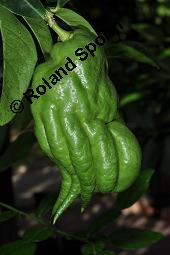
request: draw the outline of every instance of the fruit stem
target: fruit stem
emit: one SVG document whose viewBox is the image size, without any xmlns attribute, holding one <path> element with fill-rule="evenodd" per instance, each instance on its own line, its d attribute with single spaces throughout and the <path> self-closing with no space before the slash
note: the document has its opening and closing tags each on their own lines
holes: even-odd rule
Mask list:
<svg viewBox="0 0 170 255">
<path fill-rule="evenodd" d="M 48 11 L 46 11 L 46 15 L 44 19 L 45 19 L 45 20 L 52 29 L 57 33 L 59 37 L 62 42 L 69 40 L 72 36 L 72 32 L 67 31 L 61 28 L 56 22 L 54 18 L 54 14 Z"/>
<path fill-rule="evenodd" d="M 59 6 L 58 5 L 54 8 L 50 8 L 50 11 L 53 13 L 57 13 L 58 9 L 59 11 Z"/>
</svg>

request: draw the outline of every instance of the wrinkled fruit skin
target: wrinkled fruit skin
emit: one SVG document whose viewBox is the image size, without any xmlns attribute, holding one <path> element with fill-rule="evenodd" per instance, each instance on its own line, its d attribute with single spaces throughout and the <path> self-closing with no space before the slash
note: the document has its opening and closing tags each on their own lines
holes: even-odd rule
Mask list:
<svg viewBox="0 0 170 255">
<path fill-rule="evenodd" d="M 51 58 L 46 62 L 38 66 L 33 77 L 33 90 L 42 82 L 42 77 L 47 78 L 59 68 L 66 63 L 66 57 L 70 57 L 77 66 L 73 71 L 66 75 L 44 95 L 34 101 L 31 107 L 35 123 L 35 132 L 42 150 L 56 163 L 59 168 L 62 179 L 62 185 L 58 199 L 53 209 L 53 214 L 56 220 L 71 203 L 81 194 L 82 204 L 82 211 L 88 204 L 92 196 L 93 192 L 120 192 L 128 188 L 134 181 L 139 173 L 141 161 L 141 152 L 136 138 L 118 117 L 118 103 L 117 94 L 114 86 L 108 76 L 107 69 L 107 62 L 103 48 L 98 46 L 94 57 L 90 55 L 87 60 L 81 61 L 74 53 L 77 48 L 82 48 L 89 43 L 94 41 L 96 36 L 89 32 L 80 30 L 76 30 L 72 38 L 67 41 L 58 43 L 54 45 L 51 51 Z"/>
</svg>

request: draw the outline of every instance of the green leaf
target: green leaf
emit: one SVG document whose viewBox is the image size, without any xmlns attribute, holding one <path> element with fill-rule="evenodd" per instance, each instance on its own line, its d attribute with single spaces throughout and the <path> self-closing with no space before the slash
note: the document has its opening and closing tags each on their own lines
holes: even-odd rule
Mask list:
<svg viewBox="0 0 170 255">
<path fill-rule="evenodd" d="M 90 236 L 97 232 L 99 230 L 104 227 L 109 223 L 114 221 L 120 214 L 120 211 L 114 210 L 113 209 L 106 211 L 106 212 L 101 215 L 100 215 L 94 219 L 92 223 L 89 227 L 88 232 L 88 236 Z"/>
<path fill-rule="evenodd" d="M 0 223 L 7 221 L 10 219 L 14 218 L 17 214 L 15 213 L 17 212 L 9 211 L 3 211 L 5 212 L 0 212 Z"/>
<path fill-rule="evenodd" d="M 49 28 L 48 27 L 45 21 L 38 17 L 36 19 L 30 18 L 25 18 L 26 21 L 32 30 L 36 37 L 39 43 L 41 48 L 44 55 L 50 52 L 53 43 Z"/>
<path fill-rule="evenodd" d="M 60 7 L 64 7 L 62 6 L 66 5 L 66 3 L 67 3 L 71 0 L 58 0 L 58 6 Z"/>
<path fill-rule="evenodd" d="M 106 53 L 108 56 L 108 58 L 123 58 L 132 59 L 132 60 L 147 64 L 148 64 L 157 68 L 159 68 L 158 62 L 155 59 L 147 49 L 141 43 L 133 41 L 125 41 L 127 42 L 113 43 L 108 43 L 106 46 Z"/>
<path fill-rule="evenodd" d="M 17 215 L 22 216 L 28 217 L 30 215 L 26 213 L 17 209 L 18 208 L 15 208 L 7 204 L 0 202 L 0 207 L 2 207 L 7 209 L 11 211 Z"/>
<path fill-rule="evenodd" d="M 46 240 L 53 235 L 53 231 L 52 228 L 51 228 L 47 226 L 35 226 L 29 229 L 24 233 L 23 240 L 27 241 L 28 242 L 40 242 Z"/>
<path fill-rule="evenodd" d="M 82 247 L 81 251 L 81 254 L 84 255 L 93 255 L 94 253 L 94 249 L 93 244 L 86 244 Z"/>
<path fill-rule="evenodd" d="M 35 254 L 36 249 L 36 245 L 33 243 L 28 243 L 23 241 L 17 240 L 19 241 L 12 242 L 5 244 L 0 247 L 0 255 L 22 255 L 20 254 L 25 255 L 31 255 Z"/>
<path fill-rule="evenodd" d="M 105 243 L 102 241 L 98 241 L 94 243 L 95 248 L 96 252 L 102 251 L 105 247 Z"/>
<path fill-rule="evenodd" d="M 86 244 L 82 247 L 81 251 L 82 255 L 93 255 L 93 254 L 95 255 L 99 253 L 102 254 L 103 250 L 105 246 L 105 243 L 101 241 L 99 241 L 95 243 Z"/>
<path fill-rule="evenodd" d="M 28 155 L 29 154 L 32 147 L 36 140 L 34 135 L 32 132 L 28 132 L 21 135 L 12 143 L 10 144 L 8 148 L 5 152 L 0 158 L 0 172 L 2 172 L 7 168 L 15 163 L 25 159 Z"/>
<path fill-rule="evenodd" d="M 112 209 L 107 211 L 101 215 L 98 216 L 92 223 L 89 227 L 88 235 L 90 236 L 97 232 L 99 230 L 104 227 L 109 223 L 116 219 L 120 214 L 122 209 L 129 207 L 135 203 L 147 190 L 149 186 L 150 180 L 154 172 L 153 170 L 144 170 L 146 171 L 142 171 L 132 186 L 128 189 L 118 194 L 117 199 L 115 205 L 115 209 Z"/>
<path fill-rule="evenodd" d="M 3 47 L 4 70 L 3 71 L 3 86 L 2 93 L 0 101 L 0 116 L 1 114 L 0 122 L 0 126 L 2 126 L 9 122 L 15 115 L 10 109 L 11 103 L 15 100 L 20 100 L 23 98 L 23 94 L 29 85 L 37 60 L 37 54 L 34 42 L 30 34 L 26 28 L 20 23 L 14 15 L 4 8 L 0 6 L 0 26 L 2 35 Z"/>
<path fill-rule="evenodd" d="M 87 29 L 93 33 L 96 34 L 95 30 L 92 27 L 87 20 L 86 20 L 81 16 L 75 12 L 69 9 L 63 8 L 59 8 L 55 14 L 58 17 L 71 27 L 74 28 L 83 28 Z"/>
<path fill-rule="evenodd" d="M 138 229 L 133 229 L 129 228 L 127 229 L 122 229 L 112 232 L 113 233 L 109 236 L 109 240 L 111 240 L 114 245 L 120 248 L 127 249 L 137 249 L 149 246 L 157 242 L 163 238 L 163 235 L 159 233 L 151 231 Z"/>
<path fill-rule="evenodd" d="M 150 169 L 148 170 L 142 171 L 136 180 L 129 189 L 126 190 L 118 194 L 115 206 L 115 209 L 116 211 L 124 209 L 129 207 L 133 205 L 147 190 L 149 186 L 151 178 L 154 172 L 155 171 Z"/>
<path fill-rule="evenodd" d="M 57 198 L 55 194 L 49 194 L 45 196 L 41 201 L 37 210 L 36 214 L 38 217 L 42 217 L 46 214 L 51 210 L 52 210 L 53 207 L 55 202 L 56 202 Z"/>
<path fill-rule="evenodd" d="M 159 5 L 157 8 L 157 12 L 160 17 L 170 17 L 170 8 L 168 8 L 168 6 L 163 5 Z"/>
<path fill-rule="evenodd" d="M 46 11 L 41 2 L 42 1 L 36 0 L 19 0 L 21 1 L 15 0 L 0 0 L 0 5 L 6 8 L 10 11 L 18 15 L 29 17 L 36 17 L 37 15 L 37 14 L 43 18 L 45 16 L 46 12 Z"/>
<path fill-rule="evenodd" d="M 164 39 L 164 35 L 163 31 L 159 27 L 149 23 L 149 22 L 147 23 L 142 23 L 132 24 L 132 29 L 133 29 L 139 33 L 141 37 L 143 37 L 147 42 L 148 43 L 154 44 L 158 44 L 162 42 Z"/>
<path fill-rule="evenodd" d="M 124 96 L 121 100 L 120 102 L 120 106 L 123 107 L 127 105 L 128 104 L 138 101 L 144 97 L 144 92 L 133 92 L 129 94 Z"/>
</svg>

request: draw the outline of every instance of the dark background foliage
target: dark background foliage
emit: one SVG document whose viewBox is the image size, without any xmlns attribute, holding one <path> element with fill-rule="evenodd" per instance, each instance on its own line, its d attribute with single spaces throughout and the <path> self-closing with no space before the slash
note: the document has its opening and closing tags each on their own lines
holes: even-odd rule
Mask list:
<svg viewBox="0 0 170 255">
<path fill-rule="evenodd" d="M 92 25 L 98 33 L 103 33 L 110 41 L 116 45 L 120 44 L 120 48 L 116 47 L 107 51 L 109 63 L 109 74 L 117 89 L 120 99 L 120 105 L 122 114 L 131 130 L 135 133 L 141 145 L 143 154 L 142 169 L 146 169 L 151 168 L 155 170 L 148 193 L 149 201 L 148 207 L 153 209 L 152 217 L 155 223 L 161 219 L 165 212 L 166 216 L 163 220 L 168 224 L 170 220 L 170 179 L 170 113 L 169 109 L 170 95 L 170 74 L 169 70 L 170 62 L 170 3 L 168 0 L 160 1 L 152 0 L 148 1 L 142 0 L 138 1 L 128 0 L 124 1 L 100 0 L 96 1 L 88 0 L 85 1 L 73 0 L 66 5 L 86 18 Z M 8 147 L 11 136 L 20 130 L 29 129 L 29 125 L 31 118 L 29 107 L 26 112 L 13 120 L 12 123 L 0 128 L 0 153 L 2 156 Z M 66 254 L 71 251 L 78 255 L 82 242 L 58 237 L 54 241 L 50 239 L 38 246 L 36 254 L 53 254 L 51 249 L 49 253 L 49 247 L 54 248 L 57 254 Z M 1 173 L 0 184 L 0 201 L 15 206 L 12 177 L 13 175 L 12 167 Z M 1 243 L 16 239 L 16 233 L 18 233 L 18 229 L 24 227 L 21 222 L 17 228 L 15 220 L 11 220 L 2 224 L 0 232 L 1 236 Z M 27 163 L 34 166 L 37 157 L 46 163 L 46 158 L 40 154 L 38 146 L 34 145 L 34 152 Z M 163 241 L 157 248 L 157 254 L 154 249 L 150 255 L 160 254 L 164 246 L 166 255 L 170 251 L 167 242 Z M 125 53 L 121 47 L 121 43 L 128 45 L 133 46 L 136 51 L 130 51 Z M 23 142 L 16 147 L 17 155 L 22 151 Z M 26 159 L 31 149 L 31 144 L 27 151 L 23 156 L 22 161 Z M 2 85 L 2 48 L 1 51 L 1 59 L 0 80 Z M 36 200 L 38 205 L 38 203 L 43 194 L 37 194 Z M 33 209 L 23 205 L 19 205 L 29 211 Z M 145 53 L 153 62 L 150 61 L 144 57 Z M 46 5 L 47 1 L 42 1 Z M 76 226 L 80 222 L 75 222 Z M 37 45 L 38 52 L 40 47 Z M 53 1 L 50 1 L 53 7 Z M 46 164 L 50 164 L 48 160 Z"/>
</svg>

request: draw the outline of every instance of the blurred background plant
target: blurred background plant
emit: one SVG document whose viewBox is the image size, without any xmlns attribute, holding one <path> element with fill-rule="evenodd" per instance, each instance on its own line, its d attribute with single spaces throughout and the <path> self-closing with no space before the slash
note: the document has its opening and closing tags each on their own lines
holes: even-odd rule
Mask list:
<svg viewBox="0 0 170 255">
<path fill-rule="evenodd" d="M 146 191 L 147 185 L 143 186 L 144 180 L 150 181 L 151 171 L 145 171 L 142 181 L 137 183 L 135 187 L 140 187 L 135 198 L 132 197 L 135 192 L 133 188 L 124 195 L 128 202 L 133 198 L 129 205 L 122 205 L 121 198 L 115 202 L 115 196 L 104 196 L 96 195 L 88 211 L 83 216 L 79 216 L 79 207 L 78 203 L 67 212 L 55 228 L 44 225 L 40 216 L 47 217 L 46 221 L 50 222 L 48 213 L 56 198 L 59 187 L 59 178 L 55 167 L 41 152 L 34 136 L 32 119 L 28 105 L 22 114 L 17 115 L 11 123 L 0 128 L 0 178 L 0 198 L 2 211 L 0 215 L 1 229 L 1 243 L 14 241 L 17 235 L 21 237 L 25 231 L 24 237 L 25 243 L 12 243 L 7 253 L 3 246 L 0 250 L 0 254 L 18 254 L 18 249 L 23 255 L 38 254 L 47 254 L 50 245 L 51 249 L 49 254 L 53 254 L 53 248 L 59 254 L 72 253 L 86 255 L 100 254 L 105 255 L 113 254 L 112 249 L 122 255 L 145 254 L 156 255 L 163 251 L 167 253 L 170 249 L 169 241 L 170 235 L 170 229 L 168 225 L 170 221 L 170 114 L 169 106 L 170 98 L 170 74 L 169 70 L 170 62 L 170 0 L 128 0 L 123 2 L 110 0 L 86 1 L 72 0 L 74 1 L 65 1 L 67 7 L 77 12 L 88 20 L 98 33 L 103 33 L 109 40 L 106 50 L 109 62 L 109 76 L 114 83 L 119 94 L 121 111 L 128 125 L 138 138 L 143 152 L 142 169 L 155 169 L 148 193 L 137 202 L 138 198 Z M 140 236 L 136 229 L 112 233 L 117 226 L 122 227 L 148 227 L 153 230 L 160 231 L 165 234 L 166 238 L 150 249 L 138 249 L 159 240 L 159 236 L 152 236 L 148 233 L 144 232 L 145 239 L 134 238 Z M 56 1 L 50 0 L 41 2 L 45 5 L 54 6 Z M 2 46 L 1 48 L 0 80 L 2 85 Z M 105 246 L 105 238 L 110 235 L 111 243 Z M 132 207 L 123 211 L 119 217 L 121 209 L 128 207 L 136 202 Z M 112 209 L 119 201 L 118 212 Z M 44 241 L 38 245 L 35 254 L 35 242 Z M 117 249 L 115 247 L 130 249 L 130 252 Z M 12 205 L 12 208 L 7 208 L 3 203 Z M 97 232 L 104 233 L 104 237 L 98 236 Z M 90 243 L 88 238 L 91 233 L 96 233 L 91 236 Z M 40 55 L 41 53 L 37 42 L 37 48 Z M 17 212 L 13 207 L 21 208 Z M 67 234 L 71 232 L 79 234 Z M 19 216 L 16 221 L 15 215 Z M 33 226 L 37 224 L 42 226 Z"/>
</svg>

